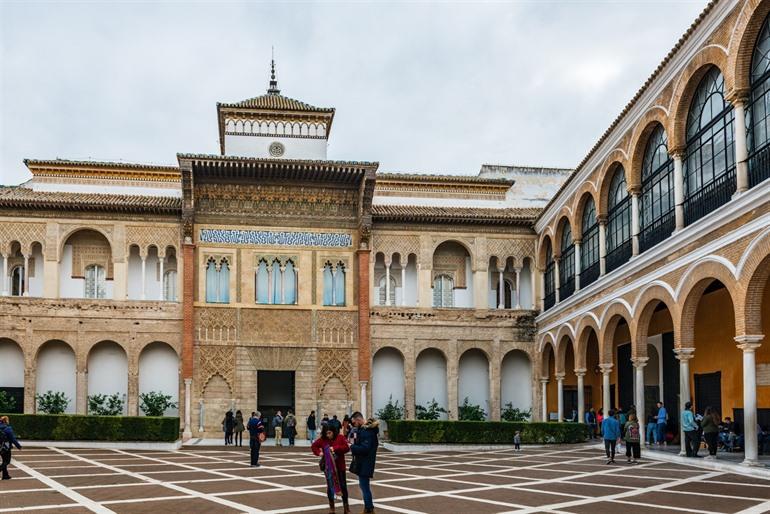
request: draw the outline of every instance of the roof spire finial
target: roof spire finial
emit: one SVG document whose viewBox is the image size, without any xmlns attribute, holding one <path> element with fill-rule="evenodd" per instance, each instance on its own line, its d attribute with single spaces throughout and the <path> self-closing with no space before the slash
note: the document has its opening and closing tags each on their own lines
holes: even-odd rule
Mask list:
<svg viewBox="0 0 770 514">
<path fill-rule="evenodd" d="M 281 93 L 277 86 L 277 82 L 275 74 L 274 48 L 275 47 L 271 47 L 271 79 L 269 83 L 269 87 L 267 91 L 268 94 L 272 94 L 277 95 Z"/>
</svg>

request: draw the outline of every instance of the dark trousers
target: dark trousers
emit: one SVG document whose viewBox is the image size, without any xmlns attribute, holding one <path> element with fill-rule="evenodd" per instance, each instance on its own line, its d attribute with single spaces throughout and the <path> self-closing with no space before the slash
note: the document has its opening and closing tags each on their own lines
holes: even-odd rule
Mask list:
<svg viewBox="0 0 770 514">
<path fill-rule="evenodd" d="M 349 504 L 348 503 L 348 493 L 346 477 L 346 473 L 344 469 L 342 470 L 337 469 L 342 497 L 343 503 L 345 505 Z M 333 489 L 327 484 L 327 496 L 330 502 L 334 501 L 335 497 Z"/>
<path fill-rule="evenodd" d="M 233 432 L 231 431 L 227 432 L 225 432 L 225 445 L 232 444 L 233 444 Z"/>
<path fill-rule="evenodd" d="M 704 437 L 708 446 L 708 450 L 710 455 L 714 456 L 717 454 L 718 436 L 719 434 L 716 432 L 710 432 L 708 433 L 704 433 Z"/>
<path fill-rule="evenodd" d="M 604 441 L 606 454 L 608 459 L 614 461 L 616 451 L 616 447 L 617 441 L 615 440 L 609 440 L 605 439 Z"/>
<path fill-rule="evenodd" d="M 9 450 L 0 452 L 1 462 L 0 467 L 2 470 L 2 479 L 8 479 L 11 477 L 8 473 L 8 467 L 11 461 L 11 449 L 7 449 Z"/>
<path fill-rule="evenodd" d="M 261 447 L 261 443 L 258 438 L 250 437 L 249 441 L 250 445 L 250 453 L 251 465 L 256 465 L 258 464 L 260 448 Z"/>
<path fill-rule="evenodd" d="M 296 431 L 294 427 L 287 427 L 287 431 L 288 433 L 287 435 L 290 447 L 295 445 L 295 439 Z"/>
<path fill-rule="evenodd" d="M 373 499 L 371 490 L 370 485 L 370 477 L 359 476 L 359 486 L 361 490 L 362 496 L 364 503 L 364 508 L 365 512 L 369 512 L 373 510 Z"/>
<path fill-rule="evenodd" d="M 234 434 L 234 444 L 239 445 L 237 446 L 242 446 L 243 436 L 243 431 L 236 431 Z"/>
<path fill-rule="evenodd" d="M 631 457 L 634 459 L 640 459 L 640 442 L 626 442 L 626 456 L 630 458 Z"/>
<path fill-rule="evenodd" d="M 692 457 L 697 456 L 698 451 L 700 442 L 697 429 L 692 431 L 685 431 L 685 449 L 687 457 Z"/>
</svg>

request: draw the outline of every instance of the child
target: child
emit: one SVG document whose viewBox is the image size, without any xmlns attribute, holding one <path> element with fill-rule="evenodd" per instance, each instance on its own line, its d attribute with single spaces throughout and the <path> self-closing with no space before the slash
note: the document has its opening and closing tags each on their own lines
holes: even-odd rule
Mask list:
<svg viewBox="0 0 770 514">
<path fill-rule="evenodd" d="M 514 450 L 517 451 L 521 451 L 521 440 L 520 431 L 516 431 L 514 437 Z"/>
</svg>

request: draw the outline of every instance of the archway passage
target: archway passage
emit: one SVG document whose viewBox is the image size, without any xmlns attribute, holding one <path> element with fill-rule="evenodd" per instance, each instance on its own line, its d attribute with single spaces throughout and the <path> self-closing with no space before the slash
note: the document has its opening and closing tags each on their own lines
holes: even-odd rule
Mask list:
<svg viewBox="0 0 770 514">
<path fill-rule="evenodd" d="M 531 411 L 532 407 L 532 365 L 528 355 L 524 352 L 519 350 L 513 350 L 505 355 L 502 361 L 501 368 L 501 405 L 504 410 L 508 405 L 523 412 Z"/>
<path fill-rule="evenodd" d="M 21 348 L 15 341 L 8 339 L 0 339 L 0 391 L 4 392 L 13 399 L 14 406 L 8 413 L 20 413 L 24 412 L 24 378 L 25 364 L 23 352 Z"/>
<path fill-rule="evenodd" d="M 391 347 L 385 347 L 376 352 L 373 358 L 372 369 L 372 411 L 375 415 L 391 401 L 398 402 L 399 407 L 403 407 L 405 399 L 404 366 L 404 358 L 399 351 Z"/>
<path fill-rule="evenodd" d="M 290 408 L 293 412 L 295 408 L 295 371 L 271 370 L 257 370 L 257 408 L 261 413 L 263 418 L 268 420 L 267 427 L 269 437 L 275 436 L 275 430 L 270 422 L 279 410 L 284 417 Z"/>
<path fill-rule="evenodd" d="M 452 241 L 447 241 L 440 244 L 435 250 L 433 255 L 432 276 L 432 294 L 434 307 L 453 307 L 470 308 L 474 307 L 474 300 L 473 281 L 471 263 L 471 257 L 467 249 L 459 243 Z"/>
<path fill-rule="evenodd" d="M 76 412 L 77 392 L 76 358 L 73 350 L 66 342 L 54 340 L 45 343 L 38 351 L 36 373 L 36 394 L 41 395 L 50 391 L 63 393 L 69 401 L 64 412 L 71 414 Z"/>
<path fill-rule="evenodd" d="M 460 358 L 459 363 L 458 386 L 458 400 L 461 406 L 467 397 L 469 405 L 478 405 L 483 409 L 487 418 L 490 418 L 489 385 L 489 362 L 486 355 L 480 349 L 469 349 Z"/>
<path fill-rule="evenodd" d="M 143 349 L 139 357 L 139 394 L 145 394 L 153 391 L 162 393 L 171 397 L 173 402 L 177 404 L 177 408 L 169 408 L 163 414 L 167 416 L 179 416 L 179 357 L 172 347 L 163 342 L 153 342 Z M 140 415 L 143 414 L 140 409 Z"/>
<path fill-rule="evenodd" d="M 431 348 L 421 351 L 416 360 L 415 395 L 415 404 L 427 409 L 434 400 L 439 407 L 449 411 L 448 401 L 447 382 L 447 363 L 443 353 L 436 349 Z M 439 419 L 447 419 L 447 414 L 443 413 L 439 415 Z"/>
<path fill-rule="evenodd" d="M 104 235 L 96 230 L 84 229 L 71 234 L 64 242 L 61 252 L 59 264 L 59 293 L 62 298 L 80 298 L 109 299 L 113 298 L 113 267 L 111 247 L 110 243 Z"/>
</svg>

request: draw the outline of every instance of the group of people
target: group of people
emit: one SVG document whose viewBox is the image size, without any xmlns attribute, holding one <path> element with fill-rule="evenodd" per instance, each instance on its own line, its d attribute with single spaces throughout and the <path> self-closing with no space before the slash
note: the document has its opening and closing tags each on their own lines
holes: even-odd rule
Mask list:
<svg viewBox="0 0 770 514">
<path fill-rule="evenodd" d="M 603 416 L 601 423 L 601 431 L 604 442 L 608 465 L 615 463 L 616 449 L 618 442 L 625 442 L 627 462 L 633 464 L 637 463 L 641 456 L 641 438 L 639 422 L 634 408 L 630 408 L 627 413 L 610 409 L 607 416 Z"/>
<path fill-rule="evenodd" d="M 242 413 L 239 409 L 234 413 L 230 410 L 225 413 L 225 416 L 221 423 L 224 434 L 225 445 L 229 445 L 242 446 L 243 432 L 247 430 Z M 275 434 L 275 446 L 282 446 L 283 430 L 285 426 L 287 439 L 288 437 L 289 446 L 295 446 L 296 428 L 296 418 L 291 409 L 288 409 L 286 416 L 282 416 L 282 411 L 278 410 L 270 422 Z"/>
</svg>

